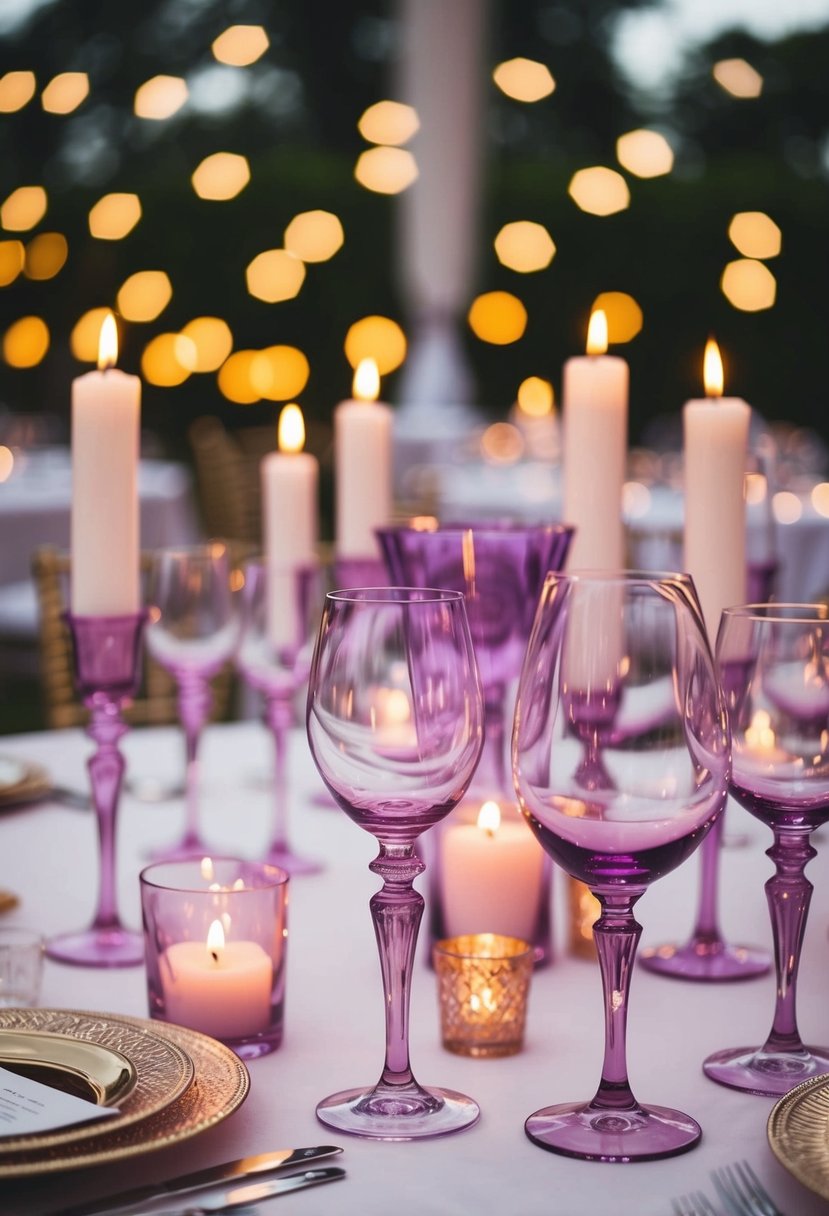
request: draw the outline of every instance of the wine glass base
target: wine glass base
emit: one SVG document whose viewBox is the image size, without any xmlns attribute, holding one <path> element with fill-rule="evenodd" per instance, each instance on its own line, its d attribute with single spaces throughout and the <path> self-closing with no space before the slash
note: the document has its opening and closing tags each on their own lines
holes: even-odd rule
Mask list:
<svg viewBox="0 0 829 1216">
<path fill-rule="evenodd" d="M 770 954 L 760 948 L 729 944 L 720 940 L 715 942 L 693 939 L 684 946 L 670 944 L 647 948 L 641 951 L 639 957 L 640 965 L 651 972 L 675 978 L 706 982 L 722 982 L 744 980 L 767 974 L 773 963 Z"/>
<path fill-rule="evenodd" d="M 771 1052 L 755 1047 L 725 1049 L 711 1055 L 703 1062 L 703 1072 L 712 1080 L 723 1085 L 762 1096 L 782 1096 L 803 1081 L 819 1075 L 829 1074 L 829 1048 L 805 1046 L 799 1052 Z"/>
<path fill-rule="evenodd" d="M 266 863 L 283 869 L 292 876 L 310 875 L 321 872 L 324 868 L 323 864 L 313 859 L 305 858 L 295 853 L 288 847 L 282 847 L 272 846 L 263 859 Z"/>
<path fill-rule="evenodd" d="M 139 965 L 145 961 L 144 939 L 142 934 L 122 928 L 101 930 L 94 929 L 59 935 L 48 940 L 45 947 L 46 955 L 56 961 L 72 965 L 111 968 Z"/>
<path fill-rule="evenodd" d="M 186 836 L 177 842 L 168 846 L 163 846 L 149 850 L 148 855 L 154 862 L 171 861 L 183 861 L 203 858 L 211 855 L 213 851 L 212 847 L 196 836 Z"/>
<path fill-rule="evenodd" d="M 691 1117 L 675 1110 L 658 1106 L 638 1107 L 631 1111 L 603 1111 L 588 1103 L 567 1103 L 543 1108 L 528 1117 L 525 1123 L 525 1133 L 531 1141 L 545 1150 L 580 1159 L 610 1162 L 631 1162 L 652 1160 L 679 1154 L 692 1149 L 701 1139 L 701 1128 Z"/>
<path fill-rule="evenodd" d="M 356 1088 L 333 1094 L 319 1103 L 316 1109 L 317 1118 L 326 1125 L 336 1130 L 367 1138 L 390 1141 L 402 1141 L 444 1135 L 472 1126 L 479 1118 L 480 1108 L 473 1099 L 454 1091 L 433 1087 L 423 1088 L 417 1087 L 413 1092 L 404 1091 L 400 1096 L 378 1094 L 374 1088 Z"/>
</svg>

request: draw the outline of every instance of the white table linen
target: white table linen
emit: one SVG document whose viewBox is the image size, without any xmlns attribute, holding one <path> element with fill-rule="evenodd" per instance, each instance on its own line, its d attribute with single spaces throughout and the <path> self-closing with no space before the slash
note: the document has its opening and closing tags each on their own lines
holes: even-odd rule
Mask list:
<svg viewBox="0 0 829 1216">
<path fill-rule="evenodd" d="M 300 729 L 291 736 L 292 838 L 297 848 L 326 862 L 323 874 L 292 879 L 285 1042 L 277 1052 L 249 1064 L 252 1083 L 249 1099 L 227 1122 L 183 1144 L 111 1165 L 32 1180 L 0 1180 L 0 1208 L 5 1216 L 32 1216 L 232 1158 L 289 1146 L 340 1143 L 348 1179 L 335 1185 L 278 1199 L 280 1214 L 456 1216 L 518 1213 L 522 1216 L 668 1216 L 671 1197 L 702 1188 L 713 1198 L 709 1170 L 737 1159 L 748 1158 L 787 1216 L 820 1216 L 828 1205 L 800 1184 L 775 1160 L 766 1141 L 766 1120 L 775 1101 L 722 1088 L 704 1078 L 700 1062 L 715 1048 L 762 1041 L 769 1028 L 775 989 L 771 976 L 738 984 L 704 985 L 662 978 L 637 969 L 633 978 L 629 1033 L 630 1076 L 639 1100 L 675 1106 L 695 1116 L 703 1127 L 703 1143 L 685 1156 L 626 1166 L 588 1163 L 550 1154 L 532 1145 L 523 1133 L 523 1119 L 539 1106 L 593 1095 L 602 1059 L 602 1004 L 597 966 L 565 953 L 564 877 L 555 874 L 556 960 L 533 977 L 525 1048 L 519 1056 L 475 1061 L 449 1054 L 440 1046 L 435 975 L 425 966 L 426 924 L 422 929 L 412 995 L 411 1044 L 413 1068 L 421 1083 L 446 1085 L 476 1097 L 483 1111 L 478 1125 L 455 1136 L 415 1143 L 380 1143 L 337 1134 L 315 1121 L 315 1103 L 335 1090 L 376 1080 L 382 1067 L 382 994 L 368 902 L 379 881 L 366 869 L 377 843 L 337 809 L 320 804 L 321 786 Z M 3 919 L 51 933 L 86 924 L 92 915 L 98 878 L 94 815 L 46 803 L 5 812 L 0 819 L 0 885 L 19 892 L 22 904 Z M 259 855 L 269 837 L 271 742 L 262 725 L 251 722 L 209 728 L 203 747 L 203 825 L 216 854 Z M 732 830 L 746 831 L 750 844 L 722 853 L 722 926 L 732 941 L 771 944 L 763 884 L 773 868 L 763 854 L 771 834 L 736 806 L 728 811 Z M 148 1016 L 143 967 L 109 971 L 65 966 L 46 960 L 41 1005 Z M 829 894 L 824 837 L 810 873 L 816 887 L 801 970 L 799 1016 L 805 1041 L 829 1042 L 829 969 L 826 964 Z M 117 854 L 123 919 L 139 924 L 138 872 L 150 849 L 175 839 L 184 810 L 176 803 L 149 806 L 123 796 Z M 645 945 L 689 935 L 696 903 L 698 857 L 651 888 L 638 905 Z M 81 731 L 0 738 L 0 753 L 41 762 L 63 783 L 86 789 L 84 762 L 92 747 Z M 183 759 L 179 733 L 168 728 L 132 732 L 123 741 L 132 776 L 178 777 Z"/>
</svg>

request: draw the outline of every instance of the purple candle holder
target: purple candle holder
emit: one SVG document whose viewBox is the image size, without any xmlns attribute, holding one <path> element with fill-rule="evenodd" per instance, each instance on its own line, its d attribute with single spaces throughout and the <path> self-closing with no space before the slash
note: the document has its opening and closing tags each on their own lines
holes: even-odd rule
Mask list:
<svg viewBox="0 0 829 1216">
<path fill-rule="evenodd" d="M 337 588 L 383 587 L 388 584 L 388 575 L 385 562 L 380 557 L 335 557 L 333 565 L 334 578 Z"/>
<path fill-rule="evenodd" d="M 88 764 L 99 832 L 100 882 L 97 912 L 88 930 L 58 935 L 47 942 L 46 955 L 64 963 L 100 967 L 118 967 L 141 964 L 144 954 L 142 935 L 124 928 L 117 914 L 115 888 L 115 834 L 117 810 L 125 763 L 117 744 L 128 728 L 122 716 L 123 705 L 135 693 L 139 680 L 139 656 L 145 617 L 143 613 L 120 616 L 77 616 L 66 612 L 65 619 L 72 635 L 76 686 L 91 715 L 87 731 L 97 747 Z"/>
</svg>

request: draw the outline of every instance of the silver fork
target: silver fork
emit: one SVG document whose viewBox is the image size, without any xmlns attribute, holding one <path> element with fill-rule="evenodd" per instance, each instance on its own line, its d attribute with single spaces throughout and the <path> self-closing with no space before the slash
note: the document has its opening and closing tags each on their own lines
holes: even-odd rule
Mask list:
<svg viewBox="0 0 829 1216">
<path fill-rule="evenodd" d="M 702 1192 L 694 1192 L 671 1200 L 674 1216 L 717 1216 L 716 1211 L 707 1198 Z"/>
<path fill-rule="evenodd" d="M 712 1171 L 712 1179 L 717 1193 L 726 1205 L 728 1212 L 735 1216 L 785 1216 L 776 1205 L 748 1162 L 743 1161 Z"/>
</svg>

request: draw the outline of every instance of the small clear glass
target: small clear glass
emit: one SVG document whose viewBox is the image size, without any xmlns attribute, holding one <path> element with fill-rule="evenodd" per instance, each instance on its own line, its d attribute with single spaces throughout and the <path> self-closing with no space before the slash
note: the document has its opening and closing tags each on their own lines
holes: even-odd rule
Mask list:
<svg viewBox="0 0 829 1216">
<path fill-rule="evenodd" d="M 0 1008 L 37 1006 L 40 993 L 44 947 L 44 939 L 39 932 L 23 927 L 10 926 L 0 929 Z"/>
</svg>

